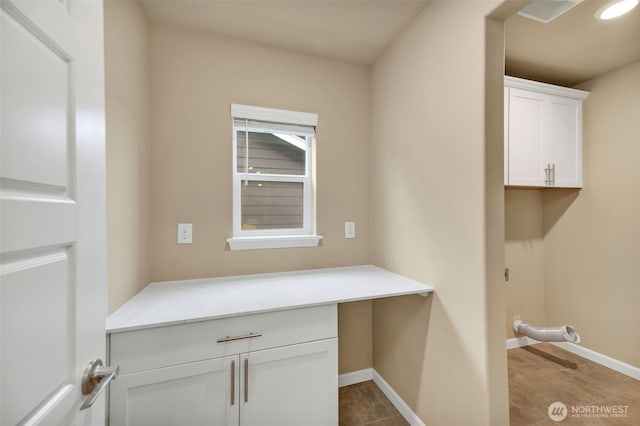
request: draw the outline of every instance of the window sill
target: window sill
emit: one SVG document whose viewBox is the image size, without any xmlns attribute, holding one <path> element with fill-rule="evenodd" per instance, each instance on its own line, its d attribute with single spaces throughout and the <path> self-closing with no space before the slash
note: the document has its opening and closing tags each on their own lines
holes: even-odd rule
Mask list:
<svg viewBox="0 0 640 426">
<path fill-rule="evenodd" d="M 316 235 L 292 235 L 290 236 L 264 236 L 238 237 L 228 238 L 227 241 L 231 250 L 241 250 L 260 249 L 281 248 L 306 247 L 314 247 L 319 245 L 319 242 L 322 236 Z"/>
</svg>

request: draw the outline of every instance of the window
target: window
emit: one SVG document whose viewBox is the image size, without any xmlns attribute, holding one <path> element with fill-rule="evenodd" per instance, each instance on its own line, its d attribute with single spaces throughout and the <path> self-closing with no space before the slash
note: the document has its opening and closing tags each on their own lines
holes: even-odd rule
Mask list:
<svg viewBox="0 0 640 426">
<path fill-rule="evenodd" d="M 233 135 L 233 237 L 227 240 L 232 250 L 245 249 L 317 246 L 321 237 L 314 235 L 312 164 L 313 145 L 315 138 L 316 114 L 231 104 Z"/>
</svg>

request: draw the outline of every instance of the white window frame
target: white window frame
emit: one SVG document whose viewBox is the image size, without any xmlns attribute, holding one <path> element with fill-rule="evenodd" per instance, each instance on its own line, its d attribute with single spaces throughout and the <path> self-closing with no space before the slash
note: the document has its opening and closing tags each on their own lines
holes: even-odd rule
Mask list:
<svg viewBox="0 0 640 426">
<path fill-rule="evenodd" d="M 317 114 L 243 105 L 231 104 L 231 111 L 233 147 L 232 151 L 233 183 L 233 237 L 226 239 L 231 250 L 317 246 L 322 236 L 315 235 L 314 224 L 313 183 L 312 156 L 315 131 L 311 133 L 307 130 L 305 140 L 305 175 L 266 174 L 252 173 L 245 171 L 238 171 L 237 156 L 237 130 L 246 130 L 250 132 L 257 132 L 274 133 L 274 129 L 268 125 L 262 126 L 256 122 L 280 123 L 290 126 L 316 127 L 317 123 Z M 241 193 L 241 186 L 247 178 L 252 181 L 299 182 L 303 184 L 303 228 L 248 230 L 242 230 Z M 300 135 L 299 131 L 283 129 L 277 133 Z M 236 126 L 236 120 L 245 120 L 245 126 Z"/>
</svg>

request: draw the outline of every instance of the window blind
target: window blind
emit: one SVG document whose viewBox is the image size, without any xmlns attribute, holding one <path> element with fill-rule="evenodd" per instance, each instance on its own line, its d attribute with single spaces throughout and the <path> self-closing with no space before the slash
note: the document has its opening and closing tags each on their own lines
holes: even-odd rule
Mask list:
<svg viewBox="0 0 640 426">
<path fill-rule="evenodd" d="M 250 120 L 238 118 L 234 118 L 234 127 L 238 130 L 245 130 L 245 126 L 248 131 L 267 133 L 278 133 L 302 136 L 315 136 L 315 126 L 308 126 L 291 124 L 268 122 L 264 121 Z"/>
</svg>

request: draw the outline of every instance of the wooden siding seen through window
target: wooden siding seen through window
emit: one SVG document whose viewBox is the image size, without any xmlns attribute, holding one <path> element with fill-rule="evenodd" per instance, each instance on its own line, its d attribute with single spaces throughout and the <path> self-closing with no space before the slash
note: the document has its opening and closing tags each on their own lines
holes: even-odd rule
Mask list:
<svg viewBox="0 0 640 426">
<path fill-rule="evenodd" d="M 306 171 L 305 168 L 305 151 L 283 140 L 272 134 L 268 133 L 249 132 L 249 168 L 248 173 L 272 174 L 293 175 L 304 175 Z M 245 158 L 246 152 L 245 135 L 245 131 L 237 131 L 237 171 L 240 173 L 245 173 Z M 305 141 L 304 136 L 300 140 Z"/>
<path fill-rule="evenodd" d="M 251 175 L 260 174 L 291 175 L 301 176 L 306 174 L 305 160 L 306 156 L 305 151 L 273 134 L 257 132 L 249 132 L 249 158 L 248 183 L 241 182 L 241 212 L 242 230 L 277 229 L 295 229 L 303 227 L 303 218 L 304 211 L 303 197 L 304 191 L 302 182 L 257 181 L 251 179 Z M 245 158 L 246 152 L 245 131 L 238 130 L 237 135 L 237 161 L 239 173 L 245 173 Z M 303 136 L 300 141 L 306 141 Z"/>
<path fill-rule="evenodd" d="M 242 230 L 265 229 L 294 229 L 303 227 L 303 183 L 297 182 L 253 181 L 249 180 L 246 186 L 243 181 L 241 186 L 242 220 Z"/>
</svg>

